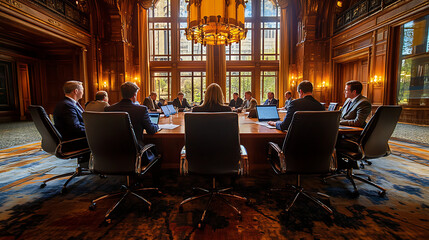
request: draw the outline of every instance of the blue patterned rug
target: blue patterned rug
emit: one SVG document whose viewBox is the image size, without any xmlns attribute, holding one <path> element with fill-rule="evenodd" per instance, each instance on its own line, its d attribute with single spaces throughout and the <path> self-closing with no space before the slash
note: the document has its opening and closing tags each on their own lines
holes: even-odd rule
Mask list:
<svg viewBox="0 0 429 240">
<path fill-rule="evenodd" d="M 119 190 L 119 186 L 124 183 L 124 177 L 110 177 L 103 179 L 95 175 L 78 177 L 70 183 L 68 193 L 64 195 L 60 194 L 61 187 L 65 180 L 61 179 L 50 182 L 44 189 L 39 188 L 42 181 L 55 175 L 73 171 L 75 167 L 75 160 L 64 160 L 58 159 L 42 151 L 38 142 L 16 147 L 0 150 L 0 239 L 212 239 L 402 239 L 429 239 L 429 147 L 421 145 L 397 141 L 391 141 L 392 154 L 388 157 L 372 160 L 373 164 L 359 171 L 371 176 L 372 180 L 386 188 L 387 193 L 385 197 L 379 197 L 375 188 L 362 183 L 357 183 L 361 195 L 357 197 L 351 194 L 352 187 L 347 180 L 341 178 L 328 180 L 326 185 L 316 177 L 303 177 L 303 186 L 309 190 L 320 191 L 331 196 L 330 205 L 334 211 L 333 220 L 321 208 L 302 198 L 288 215 L 283 210 L 292 197 L 292 193 L 273 193 L 268 190 L 296 182 L 294 176 L 282 177 L 276 176 L 269 170 L 252 173 L 251 177 L 241 178 L 238 182 L 237 193 L 251 198 L 255 204 L 248 206 L 239 202 L 234 202 L 243 213 L 242 222 L 221 202 L 216 201 L 208 214 L 207 226 L 203 229 L 196 229 L 195 225 L 202 212 L 205 201 L 199 201 L 185 205 L 183 213 L 179 212 L 178 207 L 181 200 L 192 195 L 191 187 L 195 185 L 210 185 L 209 181 L 198 177 L 180 177 L 177 170 L 163 170 L 163 195 L 148 192 L 143 195 L 153 203 L 153 208 L 149 213 L 144 204 L 131 197 L 112 215 L 112 223 L 106 226 L 101 224 L 105 213 L 118 199 L 105 200 L 99 203 L 95 212 L 87 209 L 91 200 L 101 195 Z M 220 179 L 226 185 L 229 179 Z M 148 176 L 147 181 L 150 186 L 152 181 Z"/>
</svg>

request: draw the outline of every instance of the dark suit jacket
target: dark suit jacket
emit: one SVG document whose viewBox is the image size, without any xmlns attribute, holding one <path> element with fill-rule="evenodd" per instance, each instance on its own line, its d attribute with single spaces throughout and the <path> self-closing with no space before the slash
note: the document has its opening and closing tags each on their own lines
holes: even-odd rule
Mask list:
<svg viewBox="0 0 429 240">
<path fill-rule="evenodd" d="M 239 96 L 237 99 L 237 101 L 236 101 L 233 99 L 230 101 L 229 106 L 232 107 L 238 108 L 242 106 L 243 104 L 243 98 L 242 100 Z"/>
<path fill-rule="evenodd" d="M 192 110 L 192 112 L 230 112 L 232 111 L 231 107 L 227 106 L 219 105 L 216 105 L 212 106 L 202 106 L 194 107 Z"/>
<path fill-rule="evenodd" d="M 191 108 L 191 107 L 188 103 L 186 99 L 187 98 L 183 98 L 182 104 L 180 104 L 180 100 L 177 98 L 173 100 L 173 106 L 180 108 Z"/>
<path fill-rule="evenodd" d="M 285 101 L 284 108 L 286 111 L 291 101 L 295 100 L 291 97 L 290 99 L 289 97 L 289 99 Z"/>
<path fill-rule="evenodd" d="M 54 119 L 55 126 L 59 132 L 62 136 L 63 140 L 68 140 L 83 137 L 85 137 L 85 129 L 83 120 L 82 116 L 82 112 L 72 99 L 66 97 L 56 105 L 53 115 Z"/>
<path fill-rule="evenodd" d="M 146 106 L 133 104 L 131 100 L 127 99 L 123 99 L 117 103 L 105 108 L 105 112 L 113 112 L 115 111 L 126 112 L 128 113 L 135 133 L 137 140 L 141 146 L 144 146 L 143 139 L 143 130 L 145 129 L 148 134 L 155 134 L 158 130 L 158 125 L 151 123 L 148 113 L 148 110 Z"/>
<path fill-rule="evenodd" d="M 269 99 L 266 100 L 263 105 L 274 105 L 278 106 L 278 100 L 274 98 L 270 101 L 272 102 L 269 102 Z"/>
<path fill-rule="evenodd" d="M 320 102 L 315 99 L 310 95 L 308 95 L 303 98 L 298 99 L 291 101 L 288 107 L 286 115 L 284 121 L 278 121 L 276 124 L 276 128 L 283 131 L 288 129 L 289 126 L 292 120 L 293 116 L 296 111 L 323 111 L 325 110 L 324 106 L 321 105 Z"/>
<path fill-rule="evenodd" d="M 347 99 L 344 104 L 342 110 L 341 108 L 341 113 L 340 124 L 343 125 L 353 126 L 360 127 L 364 127 L 366 123 L 365 121 L 371 112 L 371 104 L 367 98 L 361 95 L 359 95 L 353 102 L 349 103 L 352 99 Z M 348 106 L 346 106 L 350 104 L 352 105 Z"/>
<path fill-rule="evenodd" d="M 152 98 L 148 97 L 144 99 L 143 105 L 145 105 L 149 110 L 153 111 L 160 108 L 156 102 L 157 101 L 150 99 Z M 153 102 L 153 106 L 152 104 L 151 102 Z"/>
</svg>

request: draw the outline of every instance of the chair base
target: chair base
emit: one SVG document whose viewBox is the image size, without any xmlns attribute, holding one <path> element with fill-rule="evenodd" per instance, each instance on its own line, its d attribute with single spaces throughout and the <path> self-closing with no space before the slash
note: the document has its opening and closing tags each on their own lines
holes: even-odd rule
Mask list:
<svg viewBox="0 0 429 240">
<path fill-rule="evenodd" d="M 297 178 L 297 185 L 290 185 L 296 193 L 292 201 L 289 205 L 286 206 L 285 210 L 287 213 L 291 211 L 290 210 L 294 205 L 299 196 L 301 195 L 309 199 L 321 207 L 326 211 L 332 216 L 333 212 L 332 209 L 322 202 L 316 198 L 310 195 L 309 192 L 305 191 L 300 182 L 300 175 L 298 175 Z M 316 192 L 316 194 L 323 197 L 328 199 L 329 201 L 330 196 L 326 194 L 318 192 Z M 290 191 L 290 189 L 271 189 L 271 191 Z"/>
<path fill-rule="evenodd" d="M 213 199 L 217 197 L 218 198 L 219 198 L 223 201 L 238 214 L 238 215 L 241 222 L 242 218 L 241 212 L 238 208 L 231 204 L 232 203 L 225 198 L 226 197 L 246 201 L 246 203 L 250 203 L 249 202 L 248 198 L 232 194 L 224 193 L 227 191 L 231 190 L 232 188 L 217 189 L 216 187 L 215 178 L 213 178 L 213 184 L 211 189 L 206 189 L 198 187 L 192 188 L 195 190 L 199 190 L 205 192 L 204 194 L 187 198 L 181 202 L 179 208 L 179 212 L 183 212 L 183 205 L 192 201 L 206 197 L 210 197 L 209 198 L 208 202 L 198 223 L 198 228 L 202 228 L 204 224 L 204 219 L 205 221 L 207 211 L 209 208 Z"/>
<path fill-rule="evenodd" d="M 381 190 L 378 192 L 379 196 L 383 196 L 386 194 L 386 190 L 380 186 L 373 182 L 372 182 L 370 177 L 364 174 L 355 174 L 353 173 L 353 169 L 347 169 L 347 171 L 345 172 L 340 173 L 325 177 L 323 180 L 325 183 L 327 179 L 341 177 L 345 177 L 351 182 L 354 189 L 354 192 L 352 192 L 356 195 L 360 194 L 359 193 L 354 180 L 355 179 L 373 186 Z M 363 176 L 367 178 L 368 179 L 366 179 L 360 176 Z"/>
<path fill-rule="evenodd" d="M 82 168 L 79 165 L 74 172 L 67 173 L 55 176 L 48 179 L 44 181 L 43 182 L 40 186 L 40 188 L 44 188 L 47 184 L 46 183 L 48 182 L 56 179 L 65 177 L 70 176 L 66 181 L 63 186 L 60 192 L 64 194 L 67 193 L 67 186 L 69 182 L 73 179 L 78 176 L 90 175 L 91 174 L 88 169 Z"/>
<path fill-rule="evenodd" d="M 96 208 L 96 202 L 100 201 L 100 200 L 112 198 L 117 196 L 122 195 L 122 196 L 119 201 L 118 201 L 105 213 L 104 220 L 105 223 L 110 223 L 110 215 L 121 203 L 129 194 L 133 195 L 144 202 L 148 205 L 148 209 L 150 212 L 152 203 L 140 195 L 135 192 L 139 191 L 143 191 L 152 190 L 156 191 L 161 194 L 161 193 L 158 188 L 142 188 L 134 190 L 130 189 L 129 181 L 129 177 L 127 177 L 127 185 L 122 185 L 121 188 L 125 191 L 121 191 L 116 193 L 108 194 L 101 196 L 96 199 L 91 201 L 91 205 L 89 207 L 90 210 L 95 210 Z"/>
</svg>

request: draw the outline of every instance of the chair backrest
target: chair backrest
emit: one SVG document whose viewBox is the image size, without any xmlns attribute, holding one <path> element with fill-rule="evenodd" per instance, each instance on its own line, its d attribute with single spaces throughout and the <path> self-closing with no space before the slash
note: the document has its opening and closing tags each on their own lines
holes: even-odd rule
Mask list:
<svg viewBox="0 0 429 240">
<path fill-rule="evenodd" d="M 45 111 L 43 107 L 38 105 L 29 105 L 28 109 L 35 125 L 42 138 L 42 149 L 47 152 L 51 154 L 56 155 L 57 148 L 59 144 L 60 144 L 62 140 L 62 136 L 54 126 Z"/>
<path fill-rule="evenodd" d="M 309 174 L 314 173 L 326 173 L 332 170 L 332 156 L 337 138 L 339 126 L 340 112 L 338 111 L 296 111 L 294 115 L 283 144 L 283 150 L 285 157 L 287 173 Z"/>
<path fill-rule="evenodd" d="M 241 155 L 240 150 L 240 141 L 239 134 L 238 117 L 237 113 L 185 113 L 185 136 L 186 158 L 188 162 L 188 171 L 194 173 L 212 175 L 228 174 L 237 173 L 239 168 L 239 163 Z"/>
<path fill-rule="evenodd" d="M 364 149 L 365 158 L 375 158 L 383 156 L 389 154 L 389 150 L 388 141 L 393 133 L 399 119 L 402 110 L 402 106 L 380 106 L 365 127 L 360 137 L 360 143 Z"/>
<path fill-rule="evenodd" d="M 338 103 L 332 102 L 331 102 L 328 107 L 328 111 L 333 111 L 337 110 Z"/>
<path fill-rule="evenodd" d="M 84 112 L 83 116 L 88 144 L 92 154 L 90 165 L 91 170 L 95 173 L 115 175 L 130 175 L 136 172 L 136 163 L 139 154 L 138 145 L 128 113 L 124 112 Z"/>
</svg>

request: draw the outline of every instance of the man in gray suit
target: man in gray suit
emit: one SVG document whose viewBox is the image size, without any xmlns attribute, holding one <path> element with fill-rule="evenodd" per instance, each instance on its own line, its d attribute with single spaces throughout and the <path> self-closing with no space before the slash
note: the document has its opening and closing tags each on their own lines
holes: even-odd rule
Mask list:
<svg viewBox="0 0 429 240">
<path fill-rule="evenodd" d="M 352 80 L 348 82 L 347 81 L 344 92 L 347 99 L 342 107 L 341 112 L 340 124 L 343 125 L 359 127 L 364 127 L 366 123 L 367 118 L 371 112 L 371 104 L 367 98 L 361 95 L 361 93 L 363 88 L 362 83 L 356 80 Z"/>
<path fill-rule="evenodd" d="M 149 97 L 145 98 L 143 104 L 144 105 L 151 111 L 155 111 L 160 108 L 156 102 L 157 94 L 156 92 L 151 92 Z"/>
</svg>

